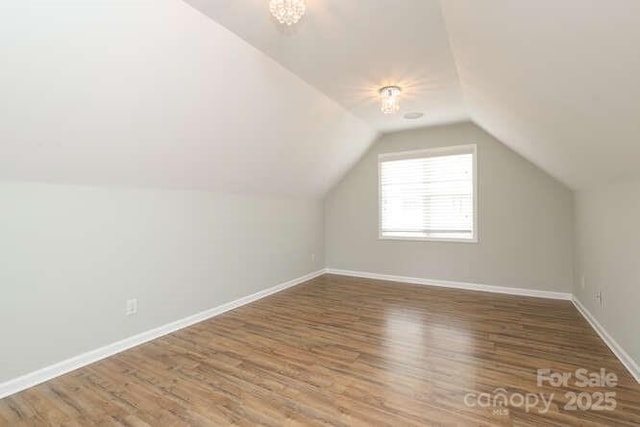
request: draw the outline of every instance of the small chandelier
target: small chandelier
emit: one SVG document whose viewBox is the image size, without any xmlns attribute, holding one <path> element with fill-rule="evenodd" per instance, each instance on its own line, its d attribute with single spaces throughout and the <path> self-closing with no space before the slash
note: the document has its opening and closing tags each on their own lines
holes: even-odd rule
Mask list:
<svg viewBox="0 0 640 427">
<path fill-rule="evenodd" d="M 269 8 L 273 16 L 281 23 L 290 26 L 298 22 L 304 15 L 306 8 L 304 0 L 270 0 Z"/>
<path fill-rule="evenodd" d="M 387 86 L 380 89 L 379 92 L 381 99 L 381 111 L 385 114 L 392 114 L 398 112 L 400 108 L 399 97 L 401 92 L 401 88 L 397 86 Z"/>
</svg>

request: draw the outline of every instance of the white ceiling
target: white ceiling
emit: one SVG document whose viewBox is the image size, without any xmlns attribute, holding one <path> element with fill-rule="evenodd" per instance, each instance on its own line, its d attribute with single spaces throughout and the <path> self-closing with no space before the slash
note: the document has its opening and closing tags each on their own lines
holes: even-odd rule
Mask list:
<svg viewBox="0 0 640 427">
<path fill-rule="evenodd" d="M 308 12 L 299 24 L 288 30 L 269 16 L 266 0 L 184 0 L 239 35 L 380 131 L 396 130 L 461 120 L 469 117 L 505 143 L 571 187 L 578 189 L 640 173 L 637 162 L 640 157 L 640 53 L 640 0 L 405 0 L 392 2 L 387 0 L 307 0 Z M 391 116 L 380 115 L 376 94 L 377 87 L 396 82 L 407 88 L 401 112 L 420 111 L 427 113 L 424 118 L 413 122 L 402 118 L 402 114 Z"/>
<path fill-rule="evenodd" d="M 466 100 L 473 120 L 517 151 L 573 188 L 580 189 L 640 174 L 640 7 L 640 0 L 443 0 L 443 9 Z"/>
<path fill-rule="evenodd" d="M 236 36 L 179 0 L 4 0 L 0 8 L 0 179 L 107 185 L 206 189 L 319 197 L 359 158 L 375 137 L 375 131 L 314 88 Z"/>
<path fill-rule="evenodd" d="M 640 0 L 441 0 L 308 0 L 308 13 L 298 25 L 287 30 L 268 15 L 267 0 L 151 0 L 3 0 L 0 7 L 0 179 L 110 185 L 208 189 L 321 197 L 368 148 L 378 132 L 458 121 L 469 117 L 508 145 L 573 188 L 583 188 L 640 174 L 640 83 Z M 401 84 L 405 89 L 401 112 L 424 111 L 425 118 L 409 122 L 400 115 L 384 116 L 379 110 L 376 90 L 384 84 Z"/>
<path fill-rule="evenodd" d="M 194 7 L 224 26 L 267 54 L 379 131 L 397 130 L 464 120 L 468 119 L 457 77 L 456 70 L 438 0 L 348 0 L 307 0 L 307 14 L 293 27 L 281 26 L 269 13 L 267 0 L 184 0 Z M 401 113 L 389 116 L 381 114 L 378 93 L 379 87 L 398 83 L 403 89 Z M 416 111 L 426 113 L 422 119 L 408 120 L 402 117 L 403 113 Z"/>
</svg>

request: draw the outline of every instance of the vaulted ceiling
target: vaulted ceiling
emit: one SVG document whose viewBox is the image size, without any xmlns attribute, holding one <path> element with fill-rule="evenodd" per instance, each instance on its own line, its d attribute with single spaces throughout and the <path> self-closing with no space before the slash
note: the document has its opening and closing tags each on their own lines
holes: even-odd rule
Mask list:
<svg viewBox="0 0 640 427">
<path fill-rule="evenodd" d="M 637 161 L 640 157 L 640 53 L 640 3 L 636 0 L 399 0 L 307 0 L 308 10 L 302 21 L 292 28 L 281 27 L 269 14 L 266 0 L 6 0 L 0 7 L 0 179 L 111 185 L 239 191 L 318 197 L 328 190 L 370 146 L 377 133 L 470 119 L 574 189 L 640 174 Z M 377 89 L 384 84 L 400 84 L 404 89 L 401 114 L 386 116 L 379 111 Z M 419 120 L 405 120 L 403 112 L 424 112 Z"/>
<path fill-rule="evenodd" d="M 462 87 L 471 118 L 499 139 L 574 189 L 588 188 L 606 182 L 640 176 L 640 22 L 640 0 L 443 0 L 442 4 Z"/>
<path fill-rule="evenodd" d="M 0 6 L 0 179 L 99 185 L 200 189 L 231 192 L 269 193 L 288 196 L 321 197 L 362 154 L 377 135 L 371 127 L 282 66 L 180 0 L 6 0 Z"/>
<path fill-rule="evenodd" d="M 363 0 L 307 0 L 308 14 L 290 31 L 277 24 L 268 14 L 265 0 L 184 0 L 269 55 L 378 130 L 387 131 L 443 123 L 470 118 L 513 149 L 573 188 L 582 188 L 640 173 L 640 67 L 640 0 L 404 0 L 395 2 Z M 375 94 L 378 87 L 395 82 L 407 88 L 402 100 L 402 113 L 413 111 L 425 112 L 424 118 L 414 121 L 405 120 L 402 115 L 384 116 L 380 112 Z"/>
<path fill-rule="evenodd" d="M 235 33 L 270 56 L 379 131 L 389 131 L 464 120 L 469 117 L 464 104 L 454 61 L 438 0 L 404 0 L 398 1 L 376 0 L 307 0 L 308 12 L 299 23 L 292 27 L 281 26 L 268 12 L 268 0 L 184 0 L 194 7 Z M 405 120 L 401 114 L 381 115 L 378 90 L 385 85 L 400 85 L 402 89 L 402 112 L 423 112 L 425 116 L 417 120 Z"/>
</svg>

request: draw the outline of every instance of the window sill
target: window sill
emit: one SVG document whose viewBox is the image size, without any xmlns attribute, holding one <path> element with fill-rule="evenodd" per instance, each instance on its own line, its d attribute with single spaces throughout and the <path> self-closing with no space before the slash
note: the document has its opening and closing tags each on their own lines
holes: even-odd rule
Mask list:
<svg viewBox="0 0 640 427">
<path fill-rule="evenodd" d="M 432 237 L 434 238 L 426 237 L 402 237 L 382 236 L 378 236 L 378 240 L 402 241 L 433 242 L 439 242 L 462 243 L 480 243 L 477 237 L 471 239 L 457 238 L 440 238 Z"/>
</svg>

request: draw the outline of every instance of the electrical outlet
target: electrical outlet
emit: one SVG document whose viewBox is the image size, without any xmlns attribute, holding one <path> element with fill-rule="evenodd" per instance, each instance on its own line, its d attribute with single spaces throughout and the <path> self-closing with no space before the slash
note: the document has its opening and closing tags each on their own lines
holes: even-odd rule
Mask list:
<svg viewBox="0 0 640 427">
<path fill-rule="evenodd" d="M 130 299 L 126 301 L 126 316 L 128 316 L 136 314 L 138 309 L 137 299 Z"/>
<path fill-rule="evenodd" d="M 595 295 L 595 299 L 599 302 L 599 305 L 602 306 L 603 304 L 603 296 L 602 291 L 597 291 Z"/>
<path fill-rule="evenodd" d="M 584 290 L 586 286 L 586 282 L 585 277 L 583 274 L 581 277 L 581 289 Z"/>
<path fill-rule="evenodd" d="M 316 257 L 315 253 L 312 253 L 311 256 L 311 261 L 314 262 L 315 262 L 316 258 Z"/>
</svg>

